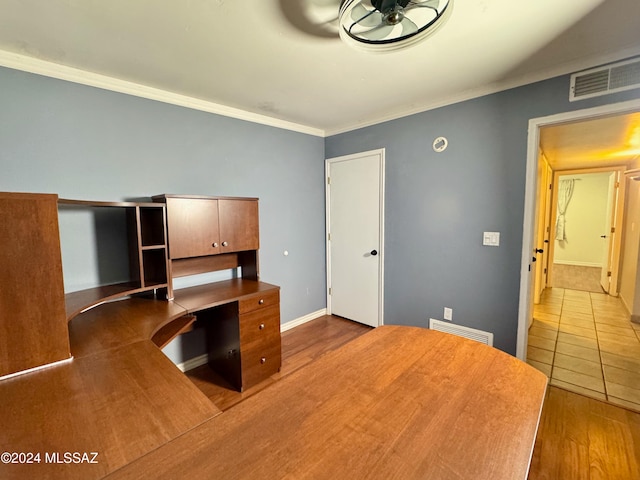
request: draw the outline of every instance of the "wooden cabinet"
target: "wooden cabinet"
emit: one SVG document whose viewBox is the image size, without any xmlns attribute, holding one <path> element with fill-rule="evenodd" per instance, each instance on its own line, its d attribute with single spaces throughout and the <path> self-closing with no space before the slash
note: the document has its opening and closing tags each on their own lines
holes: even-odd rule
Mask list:
<svg viewBox="0 0 640 480">
<path fill-rule="evenodd" d="M 259 249 L 258 199 L 170 195 L 153 196 L 154 201 L 166 202 L 169 230 L 169 254 L 171 259 L 179 259 Z"/>
<path fill-rule="evenodd" d="M 58 222 L 57 195 L 45 194 L 0 193 L 0 377 L 70 358 L 69 334 L 67 327 Z"/>
<path fill-rule="evenodd" d="M 279 303 L 279 287 L 258 282 L 238 280 L 229 287 L 240 295 L 236 301 L 205 309 L 195 312 L 199 323 L 205 326 L 207 334 L 207 346 L 209 354 L 209 365 L 237 389 L 243 391 L 275 374 L 280 370 L 281 362 L 280 314 Z M 203 286 L 178 291 L 176 301 L 187 307 L 195 303 L 204 305 L 216 302 L 218 294 L 217 290 L 222 291 L 222 282 L 218 282 L 209 291 Z"/>
<path fill-rule="evenodd" d="M 240 301 L 239 310 L 239 317 L 240 353 L 242 377 L 242 386 L 243 390 L 266 379 L 280 370 L 281 360 L 280 318 L 279 305 L 279 292 L 277 291 L 261 295 L 257 295 Z"/>
<path fill-rule="evenodd" d="M 182 289 L 176 293 L 175 301 L 184 306 L 189 312 L 197 314 L 198 325 L 206 330 L 209 365 L 241 391 L 266 379 L 281 368 L 281 354 L 279 288 L 258 282 L 259 215 L 257 198 L 219 197 L 163 194 L 152 197 L 154 201 L 166 203 L 170 265 L 173 278 L 240 267 L 241 279 Z"/>
</svg>

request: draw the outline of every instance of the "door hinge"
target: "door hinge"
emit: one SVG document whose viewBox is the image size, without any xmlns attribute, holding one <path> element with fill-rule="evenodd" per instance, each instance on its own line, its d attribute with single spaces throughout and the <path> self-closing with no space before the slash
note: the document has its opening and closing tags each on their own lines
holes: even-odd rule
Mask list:
<svg viewBox="0 0 640 480">
<path fill-rule="evenodd" d="M 607 272 L 607 277 L 611 277 L 612 276 L 612 272 L 610 271 Z"/>
<path fill-rule="evenodd" d="M 331 182 L 330 181 L 330 177 L 327 177 L 327 183 L 329 186 Z"/>
<path fill-rule="evenodd" d="M 546 274 L 547 274 L 547 268 L 544 268 L 543 273 Z"/>
<path fill-rule="evenodd" d="M 331 241 L 331 235 L 332 234 L 328 233 L 328 241 Z"/>
<path fill-rule="evenodd" d="M 615 184 L 615 188 L 619 188 L 620 184 L 620 182 L 616 181 Z"/>
<path fill-rule="evenodd" d="M 552 190 L 553 185 L 551 182 L 549 185 L 549 189 Z"/>
<path fill-rule="evenodd" d="M 332 293 L 332 290 L 330 286 L 329 291 L 329 295 L 333 294 Z"/>
<path fill-rule="evenodd" d="M 615 227 L 611 227 L 611 233 L 615 233 Z"/>
</svg>

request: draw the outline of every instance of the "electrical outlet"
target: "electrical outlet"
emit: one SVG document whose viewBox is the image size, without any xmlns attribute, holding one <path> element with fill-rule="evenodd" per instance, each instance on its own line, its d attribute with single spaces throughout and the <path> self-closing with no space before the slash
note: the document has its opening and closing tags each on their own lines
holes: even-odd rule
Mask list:
<svg viewBox="0 0 640 480">
<path fill-rule="evenodd" d="M 447 307 L 444 307 L 444 315 L 443 315 L 445 320 L 452 321 L 452 309 Z"/>
</svg>

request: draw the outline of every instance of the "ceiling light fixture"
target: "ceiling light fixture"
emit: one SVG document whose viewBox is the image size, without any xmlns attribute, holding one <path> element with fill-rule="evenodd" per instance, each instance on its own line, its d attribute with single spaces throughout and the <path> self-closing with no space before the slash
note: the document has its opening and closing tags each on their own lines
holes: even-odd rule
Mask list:
<svg viewBox="0 0 640 480">
<path fill-rule="evenodd" d="M 421 1 L 399 0 L 342 0 L 339 12 L 339 33 L 343 41 L 352 46 L 369 51 L 386 52 L 395 50 L 413 45 L 423 40 L 435 32 L 445 21 L 449 17 L 452 10 L 453 0 L 429 0 Z"/>
</svg>

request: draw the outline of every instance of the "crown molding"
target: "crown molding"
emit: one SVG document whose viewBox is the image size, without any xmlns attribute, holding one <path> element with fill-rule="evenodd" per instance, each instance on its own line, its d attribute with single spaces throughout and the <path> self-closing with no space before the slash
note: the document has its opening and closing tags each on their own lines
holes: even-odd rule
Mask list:
<svg viewBox="0 0 640 480">
<path fill-rule="evenodd" d="M 634 46 L 617 52 L 588 57 L 506 81 L 488 84 L 481 87 L 420 104 L 416 107 L 365 121 L 325 130 L 282 120 L 232 107 L 131 82 L 11 52 L 0 50 L 0 66 L 103 89 L 211 113 L 232 118 L 325 138 L 331 136 L 352 131 L 409 116 L 533 83 L 622 60 L 640 55 L 640 47 Z"/>
<path fill-rule="evenodd" d="M 237 119 L 315 136 L 324 137 L 325 133 L 323 130 L 254 113 L 204 100 L 159 89 L 128 81 L 67 66 L 11 52 L 0 50 L 0 66 L 98 88 L 166 103 Z"/>
<path fill-rule="evenodd" d="M 475 89 L 471 89 L 461 93 L 443 97 L 435 101 L 423 103 L 416 107 L 392 114 L 356 124 L 346 125 L 336 129 L 325 129 L 325 137 L 341 134 L 420 113 L 507 90 L 569 74 L 615 62 L 640 55 L 640 47 L 636 46 L 612 53 L 588 57 L 558 66 L 522 76 L 506 81 L 491 83 Z M 569 83 L 567 83 L 567 99 L 569 90 Z"/>
</svg>

